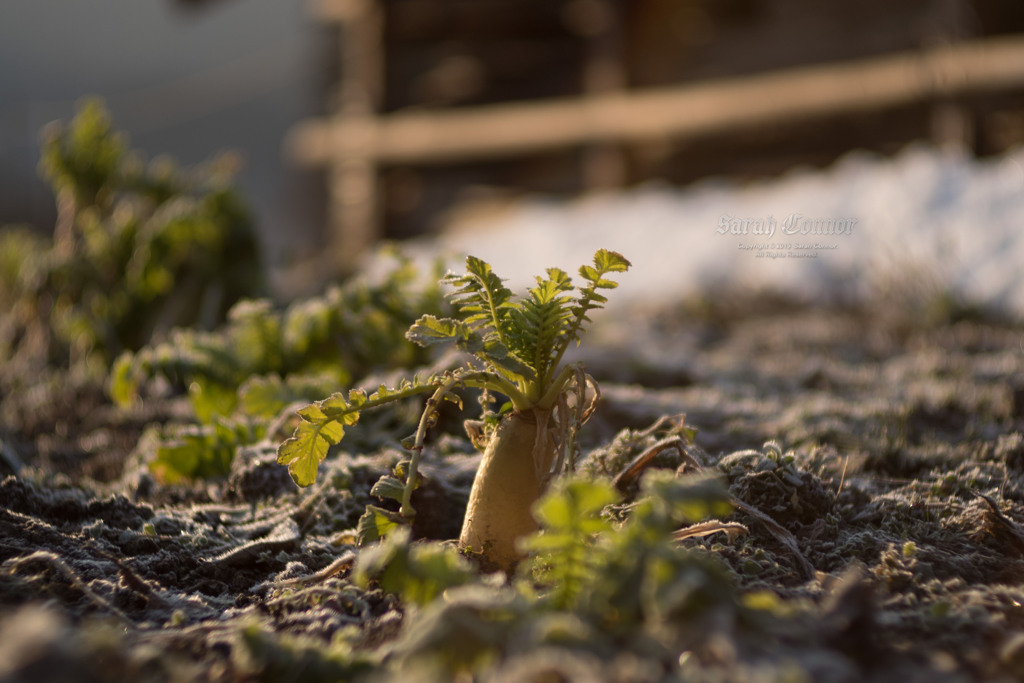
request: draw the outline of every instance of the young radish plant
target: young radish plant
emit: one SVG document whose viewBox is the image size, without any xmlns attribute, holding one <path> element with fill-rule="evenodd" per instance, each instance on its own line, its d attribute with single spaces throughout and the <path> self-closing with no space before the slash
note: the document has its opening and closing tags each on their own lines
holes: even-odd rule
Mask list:
<svg viewBox="0 0 1024 683">
<path fill-rule="evenodd" d="M 580 342 L 590 313 L 608 301 L 600 291 L 618 286 L 607 275 L 626 271 L 632 264 L 615 251 L 598 250 L 591 264 L 578 269 L 584 283 L 577 288 L 565 271 L 551 267 L 523 297 L 514 297 L 487 263 L 475 257 L 467 258 L 465 274 L 448 274 L 442 281 L 455 289 L 449 295 L 456 317 L 421 316 L 409 329 L 405 337 L 422 346 L 451 343 L 471 357 L 465 365 L 440 375 L 406 380 L 396 387 L 381 386 L 372 394 L 360 389 L 334 395 L 298 410 L 301 418 L 295 433 L 278 448 L 278 462 L 287 466 L 297 485 L 310 486 L 330 446 L 339 443 L 346 427 L 356 424 L 362 411 L 417 395 L 430 393 L 415 434 L 406 443 L 412 454 L 372 488 L 373 496 L 396 499 L 400 505 L 398 513 L 370 505 L 360 522 L 360 538 L 365 541 L 378 539 L 400 524 L 409 524 L 415 514 L 410 497 L 419 482 L 417 472 L 427 430 L 435 423 L 441 401 L 450 400 L 462 405 L 455 390 L 464 387 L 483 389 L 485 453 L 473 483 L 459 541 L 461 548 L 479 556 L 485 566 L 510 570 L 521 557 L 516 541 L 538 529 L 530 509 L 554 476 L 573 468 L 577 448 L 575 440 L 578 429 L 590 417 L 599 396 L 598 386 L 579 363 L 561 364 L 569 345 Z M 491 391 L 509 399 L 497 415 L 488 410 Z"/>
</svg>

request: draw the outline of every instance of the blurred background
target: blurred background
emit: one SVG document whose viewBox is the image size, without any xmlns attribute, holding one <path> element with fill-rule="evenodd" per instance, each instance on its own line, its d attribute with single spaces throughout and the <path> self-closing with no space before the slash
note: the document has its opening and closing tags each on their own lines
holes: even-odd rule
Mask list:
<svg viewBox="0 0 1024 683">
<path fill-rule="evenodd" d="M 23 223 L 52 228 L 56 215 L 53 193 L 39 177 L 40 129 L 53 120 L 71 120 L 81 97 L 98 96 L 106 102 L 116 128 L 129 136 L 131 146 L 150 158 L 167 154 L 185 166 L 201 162 L 222 151 L 238 151 L 242 162 L 237 185 L 256 215 L 268 247 L 287 243 L 286 236 L 318 237 L 322 218 L 316 193 L 317 178 L 285 160 L 280 145 L 291 124 L 322 109 L 326 32 L 312 21 L 303 3 L 268 0 L 233 0 L 203 2 L 98 0 L 70 3 L 28 0 L 11 0 L 0 5 L 0 224 Z"/>
<path fill-rule="evenodd" d="M 254 211 L 267 261 L 282 292 L 309 290 L 303 281 L 353 270 L 376 242 L 487 229 L 504 221 L 523 198 L 605 197 L 640 187 L 684 188 L 713 177 L 736 187 L 828 168 L 854 150 L 893 159 L 917 143 L 931 150 L 953 150 L 961 160 L 1005 159 L 1024 142 L 1024 5 L 1017 0 L 840 0 L 823 4 L 806 0 L 266 0 L 84 0 L 69 4 L 43 0 L 5 0 L 0 11 L 0 223 L 29 223 L 44 230 L 56 220 L 52 195 L 38 177 L 39 129 L 52 119 L 70 119 L 81 96 L 99 95 L 135 148 L 190 165 L 226 148 L 241 153 L 238 187 Z M 713 241 L 719 215 L 763 211 L 748 195 L 723 195 L 688 233 Z M 893 207 L 880 205 L 879 214 L 859 214 L 862 228 L 880 230 Z M 1011 217 L 999 216 L 997 250 L 1021 219 L 1016 204 Z M 564 213 L 532 224 L 543 233 L 573 221 Z M 1020 163 L 1012 155 L 1004 192 L 1013 197 Z M 777 209 L 779 217 L 811 208 L 806 198 Z M 691 211 L 696 198 L 678 207 L 664 202 L 662 211 Z M 629 215 L 622 201 L 600 213 Z M 818 208 L 825 213 L 850 205 L 847 200 Z M 934 186 L 920 202 L 935 208 Z M 680 214 L 668 232 L 686 232 Z M 730 243 L 726 261 L 733 267 L 737 244 Z M 848 247 L 847 269 L 862 253 Z M 511 230 L 524 231 L 522 213 Z"/>
</svg>

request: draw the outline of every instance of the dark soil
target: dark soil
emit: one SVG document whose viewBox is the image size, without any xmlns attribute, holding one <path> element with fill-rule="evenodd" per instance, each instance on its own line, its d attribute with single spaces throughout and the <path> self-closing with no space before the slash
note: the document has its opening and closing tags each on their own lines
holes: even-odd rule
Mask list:
<svg viewBox="0 0 1024 683">
<path fill-rule="evenodd" d="M 797 541 L 790 547 L 756 516 L 737 511 L 732 518 L 750 528 L 750 535 L 730 541 L 719 535 L 685 542 L 725 563 L 739 592 L 768 589 L 785 600 L 814 605 L 812 619 L 779 636 L 767 658 L 794 662 L 794 680 L 959 681 L 1024 679 L 1024 326 L 991 318 L 936 322 L 875 307 L 826 310 L 756 301 L 731 310 L 667 312 L 606 329 L 586 359 L 603 392 L 602 405 L 586 429 L 588 468 L 614 476 L 652 440 L 635 431 L 678 413 L 699 432 L 690 457 L 724 474 L 736 499 L 770 517 Z M 145 424 L 181 418 L 173 400 L 126 413 L 113 409 L 99 392 L 51 384 L 32 397 L 5 396 L 0 493 L 0 681 L 343 680 L 310 646 L 346 631 L 362 649 L 387 647 L 405 618 L 397 598 L 378 590 L 358 590 L 346 580 L 356 553 L 354 530 L 374 482 L 402 456 L 393 450 L 331 457 L 317 485 L 300 492 L 274 460 L 273 444 L 247 451 L 228 478 L 174 487 L 162 485 L 146 471 Z M 443 539 L 457 535 L 476 460 L 461 434 L 438 439 L 418 495 L 416 536 Z M 743 651 L 721 647 L 720 662 L 704 680 L 770 680 Z M 684 680 L 638 663 L 605 669 L 602 679 L 628 681 Z M 490 680 L 592 680 L 523 673 L 505 663 Z M 668 455 L 654 466 L 678 466 Z"/>
</svg>

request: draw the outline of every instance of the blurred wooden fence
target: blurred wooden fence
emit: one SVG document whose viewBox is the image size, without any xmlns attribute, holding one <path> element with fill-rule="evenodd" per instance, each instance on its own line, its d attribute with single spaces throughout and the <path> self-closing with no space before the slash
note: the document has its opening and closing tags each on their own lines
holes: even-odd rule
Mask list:
<svg viewBox="0 0 1024 683">
<path fill-rule="evenodd" d="M 628 87 L 621 60 L 623 38 L 615 3 L 602 0 L 578 0 L 574 36 L 582 86 L 575 94 L 444 105 L 444 81 L 439 86 L 441 106 L 417 107 L 412 103 L 388 104 L 389 77 L 385 66 L 398 40 L 385 31 L 393 3 L 368 0 L 318 0 L 313 6 L 320 19 L 334 23 L 340 32 L 342 77 L 332 117 L 300 123 L 287 139 L 287 153 L 300 163 L 327 169 L 329 180 L 332 261 L 344 269 L 380 236 L 382 202 L 381 170 L 390 167 L 427 167 L 496 159 L 522 158 L 563 149 L 583 150 L 578 166 L 582 187 L 605 187 L 623 182 L 622 162 L 616 151 L 623 145 L 677 141 L 783 123 L 799 122 L 929 102 L 945 102 L 982 92 L 1020 90 L 1024 84 L 1024 37 L 1012 36 L 960 41 L 843 62 L 785 68 L 749 75 L 644 87 Z M 516 11 L 505 0 L 453 0 L 406 2 L 407 13 L 414 4 L 423 18 L 449 9 L 449 17 L 474 18 L 481 26 L 481 4 L 498 13 L 487 30 L 501 31 L 502 12 Z M 474 64 L 450 61 L 449 90 L 473 92 Z M 532 3 L 519 0 L 520 12 L 529 13 Z"/>
</svg>

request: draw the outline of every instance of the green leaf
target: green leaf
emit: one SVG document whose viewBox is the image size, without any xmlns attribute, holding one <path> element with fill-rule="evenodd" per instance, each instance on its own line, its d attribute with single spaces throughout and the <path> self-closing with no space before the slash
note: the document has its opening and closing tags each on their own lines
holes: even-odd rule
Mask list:
<svg viewBox="0 0 1024 683">
<path fill-rule="evenodd" d="M 194 379 L 189 386 L 189 396 L 195 414 L 198 420 L 203 423 L 210 423 L 216 415 L 227 416 L 233 414 L 238 402 L 238 395 L 233 388 L 221 385 L 213 381 L 202 379 Z"/>
<path fill-rule="evenodd" d="M 617 252 L 600 248 L 594 255 L 594 263 L 596 268 L 603 273 L 610 272 L 626 272 L 632 264 L 623 256 Z"/>
<path fill-rule="evenodd" d="M 484 341 L 484 349 L 479 355 L 484 360 L 505 373 L 528 380 L 533 380 L 537 375 L 533 368 L 512 354 L 500 340 L 493 337 Z"/>
<path fill-rule="evenodd" d="M 401 502 L 403 498 L 405 487 L 405 483 L 396 477 L 388 475 L 384 475 L 374 484 L 370 491 L 372 496 L 382 499 L 392 499 Z"/>
<path fill-rule="evenodd" d="M 448 298 L 458 307 L 463 322 L 470 325 L 488 327 L 500 334 L 503 332 L 504 310 L 512 295 L 493 271 L 488 263 L 474 256 L 468 256 L 466 260 L 466 274 L 460 275 L 450 274 L 444 278 L 444 282 L 457 288 Z"/>
<path fill-rule="evenodd" d="M 123 407 L 130 405 L 138 396 L 140 380 L 134 369 L 132 355 L 126 352 L 119 356 L 114 365 L 111 375 L 110 394 L 115 403 Z"/>
<path fill-rule="evenodd" d="M 330 419 L 322 407 L 322 404 L 327 402 L 330 399 L 324 399 L 326 401 L 309 404 L 301 408 L 297 411 L 298 415 L 308 422 L 318 423 L 326 421 Z M 343 404 L 347 407 L 347 401 Z"/>
<path fill-rule="evenodd" d="M 459 394 L 452 392 L 447 392 L 443 394 L 442 399 L 446 402 L 450 403 L 455 404 L 460 412 L 464 407 L 462 398 Z"/>
<path fill-rule="evenodd" d="M 283 334 L 281 317 L 275 313 L 271 302 L 263 299 L 239 301 L 229 312 L 230 328 L 235 350 L 241 358 L 243 364 L 248 367 L 261 367 L 277 371 L 282 365 Z"/>
<path fill-rule="evenodd" d="M 468 256 L 466 260 L 467 271 L 475 280 L 475 286 L 480 290 L 486 293 L 489 298 L 489 303 L 495 307 L 499 307 L 511 298 L 511 291 L 503 285 L 503 280 L 497 276 L 487 262 L 477 257 Z"/>
<path fill-rule="evenodd" d="M 407 481 L 411 465 L 411 459 L 407 458 L 403 458 L 394 466 L 393 471 L 394 476 L 401 480 Z M 414 489 L 418 487 L 421 483 L 421 477 L 418 473 L 414 485 Z"/>
<path fill-rule="evenodd" d="M 283 409 L 299 401 L 307 401 L 318 395 L 324 395 L 326 388 L 335 384 L 324 376 L 309 376 L 292 374 L 286 380 L 274 374 L 263 376 L 253 376 L 241 384 L 238 390 L 238 402 L 241 412 L 251 417 L 266 419 L 277 417 Z"/>
<path fill-rule="evenodd" d="M 572 281 L 568 274 L 563 270 L 559 268 L 547 268 L 548 279 L 545 281 L 537 278 L 538 282 L 542 284 L 549 281 L 557 291 L 570 291 L 572 288 Z"/>
<path fill-rule="evenodd" d="M 387 398 L 396 391 L 392 389 L 381 383 L 376 391 L 371 394 L 369 398 L 370 401 L 382 400 Z"/>
<path fill-rule="evenodd" d="M 294 394 L 287 389 L 279 376 L 275 375 L 267 376 L 254 376 L 241 385 L 238 391 L 241 407 L 246 414 L 257 417 L 270 418 L 274 417 L 295 398 Z"/>
<path fill-rule="evenodd" d="M 616 252 L 602 249 L 596 252 L 593 259 L 594 266 L 583 265 L 579 270 L 580 275 L 587 281 L 587 285 L 580 288 L 578 295 L 566 300 L 571 314 L 562 322 L 563 330 L 551 344 L 550 359 L 550 367 L 555 371 L 567 347 L 574 341 L 579 342 L 586 322 L 590 322 L 587 312 L 600 308 L 608 300 L 604 296 L 598 293 L 598 289 L 612 289 L 617 287 L 617 283 L 603 276 L 610 272 L 625 272 L 630 266 L 630 262 Z"/>
<path fill-rule="evenodd" d="M 467 560 L 455 549 L 439 542 L 411 542 L 409 529 L 405 527 L 388 534 L 380 544 L 361 551 L 353 571 L 353 578 L 357 585 L 365 587 L 372 581 L 377 581 L 385 591 L 398 595 L 406 602 L 422 606 L 438 598 L 445 590 L 469 583 L 477 576 Z"/>
<path fill-rule="evenodd" d="M 367 545 L 387 537 L 399 529 L 408 526 L 408 521 L 400 513 L 392 511 L 373 505 L 367 505 L 364 513 L 360 518 L 357 525 L 357 535 L 360 545 Z"/>
<path fill-rule="evenodd" d="M 604 508 L 618 500 L 618 495 L 611 483 L 603 480 L 572 479 L 559 481 L 534 505 L 534 514 L 540 523 L 541 531 L 522 540 L 523 549 L 533 553 L 526 565 L 538 582 L 549 589 L 548 595 L 557 608 L 569 608 L 585 597 L 588 586 L 599 579 L 600 554 L 594 552 L 598 536 L 611 532 L 612 524 L 601 515 Z"/>
<path fill-rule="evenodd" d="M 363 390 L 351 390 L 347 398 L 343 392 L 336 392 L 327 398 L 302 408 L 297 412 L 304 419 L 311 422 L 338 421 L 347 426 L 352 426 L 358 422 L 360 410 L 367 405 L 368 401 Z"/>
<path fill-rule="evenodd" d="M 618 496 L 613 487 L 607 482 L 596 480 L 591 481 L 578 479 L 556 489 L 553 493 L 542 498 L 534 508 L 534 514 L 544 527 L 555 530 L 566 529 L 578 530 L 581 523 L 585 520 L 597 517 L 603 508 L 617 501 Z"/>
<path fill-rule="evenodd" d="M 157 479 L 171 485 L 193 478 L 200 469 L 200 465 L 205 449 L 203 444 L 194 439 L 179 439 L 171 442 L 166 442 L 158 447 L 155 459 L 150 465 L 150 470 L 156 475 Z"/>
<path fill-rule="evenodd" d="M 336 421 L 310 422 L 303 420 L 296 429 L 294 435 L 281 444 L 278 450 L 277 463 L 288 466 L 289 472 L 296 484 L 301 487 L 306 487 L 315 482 L 319 464 L 326 456 L 329 448 L 339 442 L 344 434 L 344 426 Z"/>
<path fill-rule="evenodd" d="M 449 318 L 438 318 L 432 315 L 423 315 L 409 329 L 406 334 L 407 339 L 422 346 L 426 346 L 435 344 L 468 340 L 473 334 L 466 323 Z"/>
<path fill-rule="evenodd" d="M 195 425 L 173 428 L 163 434 L 154 459 L 148 467 L 161 482 L 175 484 L 183 481 L 225 476 L 229 473 L 232 460 L 238 447 L 252 443 L 256 440 L 252 430 L 241 424 L 235 424 L 219 419 L 210 425 Z"/>
</svg>

